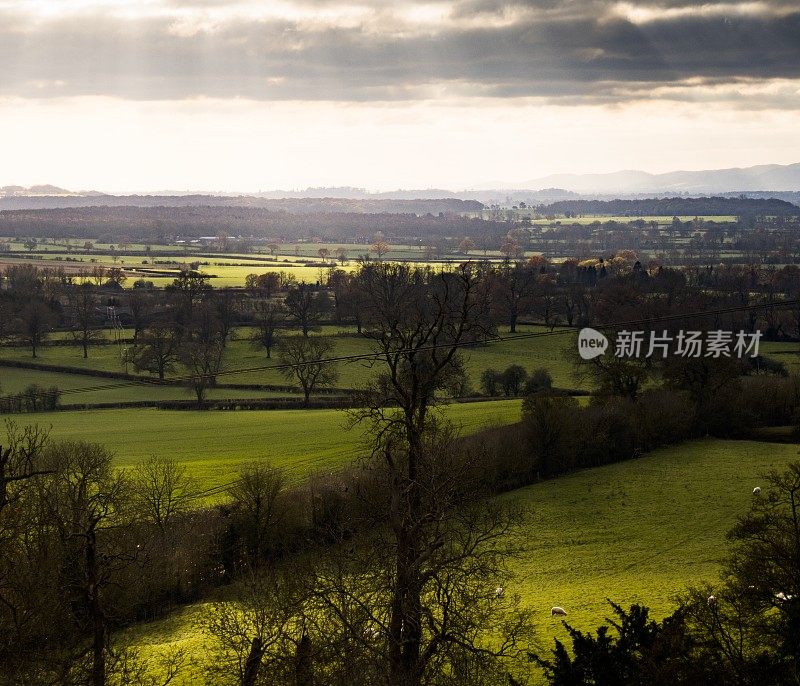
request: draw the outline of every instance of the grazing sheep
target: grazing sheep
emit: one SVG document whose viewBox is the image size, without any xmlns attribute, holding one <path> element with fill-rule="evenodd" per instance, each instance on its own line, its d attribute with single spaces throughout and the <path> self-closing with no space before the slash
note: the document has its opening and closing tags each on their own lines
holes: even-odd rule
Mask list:
<svg viewBox="0 0 800 686">
<path fill-rule="evenodd" d="M 716 607 L 718 602 L 717 596 L 711 595 L 707 598 L 707 602 L 710 607 Z"/>
<path fill-rule="evenodd" d="M 753 495 L 760 495 L 761 491 L 761 488 L 757 486 L 752 490 Z"/>
<path fill-rule="evenodd" d="M 567 612 L 561 607 L 557 606 L 555 606 L 551 608 L 551 616 L 567 616 Z"/>
<path fill-rule="evenodd" d="M 499 586 L 495 589 L 495 596 L 499 598 L 504 596 L 504 592 L 504 587 L 500 586 Z"/>
<path fill-rule="evenodd" d="M 781 602 L 785 602 L 793 600 L 794 596 L 794 595 L 790 594 L 786 594 L 783 592 L 779 592 L 775 594 L 775 598 Z"/>
</svg>

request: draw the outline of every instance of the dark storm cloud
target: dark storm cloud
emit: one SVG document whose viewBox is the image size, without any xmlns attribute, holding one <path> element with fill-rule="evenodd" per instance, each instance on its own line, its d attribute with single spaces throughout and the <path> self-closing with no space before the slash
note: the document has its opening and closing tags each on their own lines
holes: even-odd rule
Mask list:
<svg viewBox="0 0 800 686">
<path fill-rule="evenodd" d="M 0 15 L 0 96 L 45 97 L 81 95 L 109 95 L 135 99 L 181 99 L 201 96 L 269 100 L 409 100 L 445 96 L 538 97 L 556 101 L 616 102 L 652 97 L 696 98 L 697 88 L 800 78 L 800 14 L 795 3 L 767 2 L 759 12 L 738 10 L 735 3 L 721 3 L 717 10 L 693 11 L 694 3 L 673 0 L 635 5 L 651 12 L 646 21 L 631 21 L 602 1 L 515 0 L 462 0 L 449 7 L 451 20 L 431 26 L 406 25 L 385 10 L 386 4 L 364 0 L 359 6 L 372 6 L 381 20 L 348 27 L 310 19 L 229 20 L 193 31 L 169 16 L 134 19 L 97 14 L 35 22 L 21 15 Z M 767 106 L 798 107 L 798 94 L 790 91 L 776 94 Z M 215 6 L 213 0 L 167 0 L 170 7 Z M 343 4 L 321 0 L 299 0 L 303 7 L 331 8 Z"/>
</svg>

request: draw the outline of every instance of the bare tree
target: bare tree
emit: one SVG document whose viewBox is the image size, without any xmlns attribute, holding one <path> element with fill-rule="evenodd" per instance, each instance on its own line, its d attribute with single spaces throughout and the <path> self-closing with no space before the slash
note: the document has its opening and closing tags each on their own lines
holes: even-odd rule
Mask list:
<svg viewBox="0 0 800 686">
<path fill-rule="evenodd" d="M 213 684 L 237 686 L 255 686 L 262 683 L 298 683 L 292 677 L 296 671 L 297 658 L 307 640 L 303 618 L 302 607 L 305 594 L 299 570 L 292 568 L 281 570 L 265 568 L 247 575 L 227 592 L 227 597 L 220 602 L 212 603 L 205 614 L 204 626 L 214 640 L 206 671 Z"/>
<path fill-rule="evenodd" d="M 308 406 L 311 393 L 318 388 L 333 385 L 336 381 L 338 374 L 334 363 L 325 360 L 332 355 L 335 346 L 332 340 L 324 338 L 308 338 L 300 336 L 285 337 L 280 343 L 278 352 L 281 364 L 286 366 L 280 372 L 288 379 L 296 379 L 302 389 L 304 396 L 304 405 Z"/>
<path fill-rule="evenodd" d="M 374 253 L 378 261 L 382 261 L 383 257 L 390 251 L 390 246 L 386 241 L 382 240 L 377 240 L 370 246 L 370 252 Z"/>
<path fill-rule="evenodd" d="M 19 488 L 38 476 L 53 473 L 42 462 L 42 454 L 49 438 L 49 431 L 37 426 L 27 426 L 21 429 L 12 421 L 7 420 L 5 424 L 6 432 L 6 446 L 0 446 L 0 515 L 7 505 L 20 497 Z"/>
<path fill-rule="evenodd" d="M 194 392 L 197 400 L 198 407 L 205 408 L 205 401 L 208 389 L 216 385 L 217 376 L 221 368 L 225 346 L 224 339 L 218 336 L 212 336 L 208 338 L 181 339 L 180 359 L 191 375 L 186 382 Z"/>
<path fill-rule="evenodd" d="M 174 321 L 162 317 L 151 322 L 143 332 L 133 351 L 133 362 L 137 371 L 144 371 L 158 375 L 159 380 L 163 381 L 166 375 L 174 370 L 179 357 L 181 338 L 181 332 Z"/>
<path fill-rule="evenodd" d="M 106 686 L 107 680 L 111 622 L 106 596 L 114 572 L 132 562 L 129 552 L 117 547 L 118 537 L 100 535 L 119 520 L 121 507 L 127 496 L 127 483 L 123 473 L 112 469 L 112 455 L 103 447 L 96 444 L 65 442 L 51 446 L 47 458 L 54 473 L 44 484 L 41 502 L 46 509 L 46 516 L 56 534 L 64 560 L 70 562 L 60 586 L 66 595 L 76 623 L 89 638 L 88 661 L 86 682 L 92 686 Z M 80 659 L 73 662 L 80 669 Z"/>
<path fill-rule="evenodd" d="M 527 310 L 535 290 L 537 276 L 535 271 L 527 266 L 516 262 L 506 261 L 493 273 L 493 293 L 495 304 L 506 317 L 511 333 L 515 333 L 519 317 Z"/>
<path fill-rule="evenodd" d="M 267 300 L 259 300 L 254 304 L 255 322 L 257 326 L 252 338 L 254 345 L 265 348 L 267 359 L 271 358 L 271 350 L 276 345 L 278 338 L 278 331 L 285 318 L 285 308 L 279 303 Z"/>
<path fill-rule="evenodd" d="M 243 538 L 250 565 L 255 566 L 264 558 L 271 541 L 272 535 L 280 524 L 284 513 L 279 501 L 287 482 L 281 470 L 264 463 L 253 463 L 244 466 L 240 471 L 238 479 L 229 490 L 234 516 L 240 528 L 240 534 Z"/>
<path fill-rule="evenodd" d="M 187 510 L 197 491 L 196 481 L 188 476 L 186 467 L 172 458 L 153 455 L 148 459 L 135 465 L 130 471 L 131 489 L 134 508 L 143 520 L 153 522 L 163 534 L 175 517 Z"/>
<path fill-rule="evenodd" d="M 289 291 L 285 299 L 285 308 L 290 322 L 302 331 L 304 337 L 308 337 L 309 332 L 317 326 L 321 317 L 329 308 L 329 303 L 326 293 L 316 292 L 307 284 L 300 284 Z"/>
<path fill-rule="evenodd" d="M 367 391 L 364 408 L 354 411 L 354 420 L 370 424 L 374 438 L 373 454 L 385 467 L 388 492 L 386 510 L 390 535 L 384 548 L 389 556 L 383 583 L 386 589 L 385 616 L 375 618 L 385 638 L 387 681 L 392 686 L 416 686 L 426 681 L 429 673 L 447 663 L 449 670 L 467 663 L 466 657 L 502 659 L 516 650 L 516 637 L 525 620 L 512 622 L 515 628 L 508 633 L 510 644 L 501 641 L 498 652 L 481 642 L 474 610 L 481 616 L 477 593 L 489 597 L 488 588 L 479 586 L 469 592 L 470 566 L 475 578 L 485 580 L 496 572 L 505 556 L 495 545 L 507 529 L 505 515 L 494 515 L 487 509 L 488 525 L 458 524 L 459 518 L 470 514 L 459 506 L 473 489 L 463 469 L 452 469 L 446 448 L 452 441 L 438 432 L 434 410 L 437 392 L 463 370 L 458 355 L 461 344 L 487 333 L 486 314 L 488 304 L 472 269 L 466 265 L 452 272 L 410 269 L 407 265 L 366 265 L 359 276 L 367 295 L 366 312 L 370 335 L 385 366 L 378 380 Z M 486 576 L 476 573 L 481 561 L 493 560 Z M 462 613 L 455 609 L 467 594 L 476 602 L 465 602 Z M 464 661 L 452 658 L 460 652 Z"/>
<path fill-rule="evenodd" d="M 220 333 L 224 340 L 228 339 L 230 335 L 238 313 L 238 304 L 236 300 L 235 295 L 229 288 L 224 290 L 215 292 L 213 299 L 214 307 L 213 315 L 218 323 Z"/>
<path fill-rule="evenodd" d="M 46 339 L 50 331 L 52 323 L 52 314 L 50 310 L 43 301 L 36 299 L 24 306 L 20 314 L 21 326 L 21 335 L 22 339 L 30 348 L 32 353 L 32 357 L 37 358 L 37 351 Z"/>
<path fill-rule="evenodd" d="M 101 331 L 96 327 L 97 319 L 97 300 L 92 285 L 88 283 L 83 283 L 68 290 L 66 298 L 70 324 L 70 331 L 74 339 L 82 345 L 84 359 L 88 358 L 88 348 L 92 341 L 100 337 Z"/>
<path fill-rule="evenodd" d="M 168 289 L 176 294 L 181 312 L 181 323 L 188 325 L 194 320 L 194 307 L 207 296 L 211 288 L 208 282 L 208 276 L 191 269 L 183 269 Z"/>
<path fill-rule="evenodd" d="M 151 314 L 152 302 L 150 296 L 139 289 L 134 288 L 128 295 L 127 301 L 131 316 L 133 328 L 133 337 L 134 343 L 138 342 L 139 337 L 144 329 L 147 325 Z"/>
<path fill-rule="evenodd" d="M 348 658 L 330 665 L 341 684 L 394 684 L 444 683 L 461 685 L 506 683 L 507 673 L 514 672 L 518 678 L 528 671 L 525 651 L 530 639 L 531 621 L 518 596 L 505 588 L 510 579 L 506 563 L 515 553 L 521 514 L 509 505 L 486 499 L 473 503 L 482 470 L 478 461 L 452 450 L 454 433 L 441 427 L 429 430 L 423 443 L 425 459 L 416 479 L 425 520 L 417 522 L 413 535 L 417 541 L 418 597 L 406 593 L 403 606 L 398 603 L 398 551 L 403 548 L 391 523 L 396 500 L 403 497 L 392 485 L 395 477 L 385 463 L 372 463 L 382 487 L 364 500 L 364 511 L 372 514 L 375 531 L 338 547 L 318 561 L 312 599 L 306 615 L 310 624 Z M 419 625 L 407 626 L 397 639 L 398 614 Z M 392 459 L 403 460 L 408 454 L 395 445 Z M 418 650 L 408 642 L 416 636 Z M 388 514 L 389 526 L 381 519 Z"/>
</svg>

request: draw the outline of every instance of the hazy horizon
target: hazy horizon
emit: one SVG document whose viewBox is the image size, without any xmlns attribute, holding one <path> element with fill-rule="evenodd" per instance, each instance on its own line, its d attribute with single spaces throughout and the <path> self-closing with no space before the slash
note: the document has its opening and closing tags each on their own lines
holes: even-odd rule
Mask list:
<svg viewBox="0 0 800 686">
<path fill-rule="evenodd" d="M 110 190 L 98 187 L 90 188 L 71 188 L 61 185 L 44 181 L 26 186 L 22 184 L 3 184 L 0 188 L 23 187 L 25 190 L 50 186 L 73 193 L 91 193 L 95 192 L 119 195 L 188 194 L 202 194 L 206 195 L 221 194 L 252 195 L 284 192 L 291 193 L 320 190 L 348 190 L 372 194 L 383 194 L 419 191 L 424 192 L 439 190 L 462 194 L 473 192 L 477 194 L 496 191 L 520 192 L 525 191 L 539 192 L 551 190 L 558 191 L 570 191 L 569 184 L 542 187 L 541 183 L 546 181 L 557 182 L 559 176 L 580 179 L 594 177 L 602 178 L 625 174 L 648 174 L 657 179 L 663 174 L 699 174 L 706 173 L 712 175 L 726 172 L 745 171 L 761 167 L 775 167 L 780 168 L 800 166 L 800 162 L 791 162 L 786 165 L 776 165 L 772 164 L 734 167 L 719 169 L 675 169 L 665 172 L 654 173 L 639 169 L 623 169 L 607 172 L 577 174 L 566 172 L 524 181 L 497 181 L 478 184 L 471 187 L 456 187 L 434 186 L 372 188 L 355 184 L 344 183 L 322 186 L 302 186 L 286 188 L 271 187 L 254 189 L 250 188 L 223 189 L 213 188 L 129 188 Z M 780 193 L 796 189 L 772 187 L 763 189 L 732 186 L 719 192 L 756 191 L 770 190 Z M 606 192 L 602 190 L 586 191 L 590 194 L 602 194 Z M 620 193 L 625 193 L 625 188 L 619 188 Z M 631 193 L 642 193 L 634 189 Z M 665 189 L 656 192 L 665 192 L 670 189 Z"/>
<path fill-rule="evenodd" d="M 692 3 L 687 0 L 612 1 L 494 0 L 403 0 L 388 7 L 376 0 L 284 0 L 266 3 L 247 0 L 0 0 L 0 126 L 4 141 L 0 185 L 52 184 L 71 189 L 125 192 L 175 189 L 235 192 L 345 185 L 381 191 L 409 188 L 473 189 L 495 184 L 517 185 L 555 173 L 606 173 L 631 169 L 655 173 L 794 163 L 800 158 L 800 10 L 789 1 Z"/>
</svg>

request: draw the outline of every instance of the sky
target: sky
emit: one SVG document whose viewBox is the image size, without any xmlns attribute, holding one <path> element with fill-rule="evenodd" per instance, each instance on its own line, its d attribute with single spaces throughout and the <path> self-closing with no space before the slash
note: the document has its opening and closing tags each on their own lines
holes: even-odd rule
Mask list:
<svg viewBox="0 0 800 686">
<path fill-rule="evenodd" d="M 755 1 L 459 0 L 0 0 L 0 185 L 50 183 L 72 189 L 124 192 L 164 190 L 250 191 L 328 186 L 354 186 L 377 190 L 432 187 L 454 189 L 520 184 L 554 173 L 600 173 L 632 168 L 658 172 L 800 162 L 800 5 L 794 0 Z"/>
</svg>

